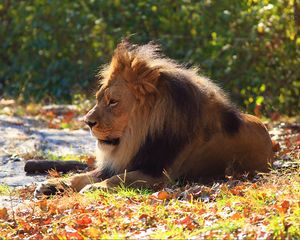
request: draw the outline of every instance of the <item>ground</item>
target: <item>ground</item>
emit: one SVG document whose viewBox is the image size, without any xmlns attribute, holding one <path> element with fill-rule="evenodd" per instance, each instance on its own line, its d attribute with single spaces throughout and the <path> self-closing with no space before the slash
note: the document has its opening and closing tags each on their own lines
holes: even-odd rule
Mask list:
<svg viewBox="0 0 300 240">
<path fill-rule="evenodd" d="M 244 238 L 253 239 L 300 238 L 300 159 L 300 125 L 297 119 L 266 120 L 266 124 L 270 131 L 276 156 L 274 166 L 269 174 L 259 174 L 251 180 L 244 176 L 234 179 L 229 175 L 226 179 L 210 182 L 204 185 L 199 183 L 174 183 L 152 190 L 135 190 L 121 187 L 113 192 L 97 191 L 85 195 L 69 192 L 64 196 L 56 196 L 49 199 L 35 200 L 32 194 L 35 186 L 30 182 L 43 180 L 47 176 L 25 176 L 23 169 L 25 160 L 40 158 L 45 159 L 86 160 L 92 158 L 94 143 L 88 131 L 80 121 L 81 111 L 72 106 L 63 107 L 55 106 L 40 108 L 29 106 L 20 108 L 4 107 L 0 116 L 0 135 L 5 137 L 0 139 L 0 164 L 1 168 L 0 203 L 0 239 L 67 239 L 130 238 L 140 239 L 151 238 L 196 238 L 229 239 Z"/>
</svg>

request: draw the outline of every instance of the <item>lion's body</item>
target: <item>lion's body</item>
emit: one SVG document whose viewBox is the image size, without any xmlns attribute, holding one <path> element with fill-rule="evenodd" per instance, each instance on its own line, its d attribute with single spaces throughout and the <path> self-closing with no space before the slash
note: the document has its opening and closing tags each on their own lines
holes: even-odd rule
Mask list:
<svg viewBox="0 0 300 240">
<path fill-rule="evenodd" d="M 86 116 L 86 121 L 90 125 L 92 133 L 98 140 L 96 155 L 98 163 L 97 168 L 94 172 L 70 178 L 70 184 L 72 188 L 79 190 L 89 183 L 102 181 L 98 185 L 102 187 L 112 187 L 121 183 L 132 186 L 151 186 L 167 179 L 165 175 L 169 178 L 176 179 L 182 178 L 195 180 L 209 176 L 242 173 L 247 172 L 252 174 L 256 171 L 267 171 L 272 159 L 272 145 L 268 132 L 260 120 L 253 116 L 240 113 L 230 102 L 222 90 L 208 79 L 198 75 L 195 69 L 187 69 L 160 55 L 156 46 L 150 44 L 142 46 L 133 46 L 122 42 L 118 47 L 109 66 L 102 71 L 102 85 L 97 94 L 97 104 Z"/>
</svg>

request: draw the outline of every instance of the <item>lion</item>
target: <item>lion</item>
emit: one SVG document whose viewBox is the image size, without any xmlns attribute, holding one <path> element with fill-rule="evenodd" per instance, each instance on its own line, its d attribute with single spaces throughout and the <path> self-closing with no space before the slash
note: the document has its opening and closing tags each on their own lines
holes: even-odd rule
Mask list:
<svg viewBox="0 0 300 240">
<path fill-rule="evenodd" d="M 97 166 L 95 170 L 63 179 L 51 179 L 42 183 L 36 188 L 35 195 L 53 194 L 66 188 L 84 192 L 99 188 L 113 188 L 121 185 L 129 187 L 152 187 L 158 184 L 163 184 L 169 181 L 181 179 L 192 181 L 219 175 L 267 172 L 273 160 L 272 143 L 266 127 L 257 117 L 242 113 L 231 103 L 223 90 L 206 77 L 199 75 L 196 68 L 187 68 L 166 57 L 162 54 L 158 45 L 151 43 L 143 45 L 135 45 L 123 40 L 115 49 L 111 62 L 100 71 L 100 87 L 96 94 L 96 105 L 88 112 L 84 118 L 92 134 L 96 139 L 96 152 Z"/>
</svg>

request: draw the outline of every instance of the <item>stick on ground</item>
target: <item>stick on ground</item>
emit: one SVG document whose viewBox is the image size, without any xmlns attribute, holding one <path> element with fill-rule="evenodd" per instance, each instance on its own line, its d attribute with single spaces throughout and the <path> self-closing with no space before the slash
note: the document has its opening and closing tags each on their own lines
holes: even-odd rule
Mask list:
<svg viewBox="0 0 300 240">
<path fill-rule="evenodd" d="M 83 170 L 89 167 L 88 166 L 88 165 L 79 161 L 68 161 L 54 160 L 56 161 L 50 160 L 28 160 L 25 164 L 24 168 L 25 172 L 30 173 L 37 173 L 35 172 L 41 173 L 45 173 L 50 170 L 53 169 L 57 170 L 59 172 L 66 172 L 74 170 Z"/>
</svg>

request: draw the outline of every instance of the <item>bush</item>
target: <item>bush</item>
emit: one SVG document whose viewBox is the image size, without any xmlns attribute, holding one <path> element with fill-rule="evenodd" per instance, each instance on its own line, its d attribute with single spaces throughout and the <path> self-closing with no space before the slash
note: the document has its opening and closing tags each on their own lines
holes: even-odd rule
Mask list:
<svg viewBox="0 0 300 240">
<path fill-rule="evenodd" d="M 86 1 L 56 0 L 49 1 L 43 0 L 6 0 L 0 4 L 0 55 L 0 90 L 4 96 L 17 97 L 24 101 L 50 101 L 71 102 L 73 93 L 82 92 L 90 93 L 91 86 L 96 82 L 94 77 L 97 71 L 98 66 L 108 61 L 116 45 L 122 37 L 131 35 L 132 42 L 143 43 L 153 40 L 160 43 L 167 55 L 189 65 L 200 65 L 203 73 L 216 80 L 231 94 L 236 103 L 251 112 L 257 104 L 263 105 L 266 112 L 280 111 L 291 115 L 299 113 L 300 105 L 299 97 L 300 85 L 300 5 L 294 0 L 248 0 L 236 1 L 226 0 L 222 1 L 212 0 L 195 1 L 189 0 L 175 1 L 171 0 L 161 1 L 155 0 L 129 1 L 113 0 L 115 1 L 93 0 Z"/>
</svg>

